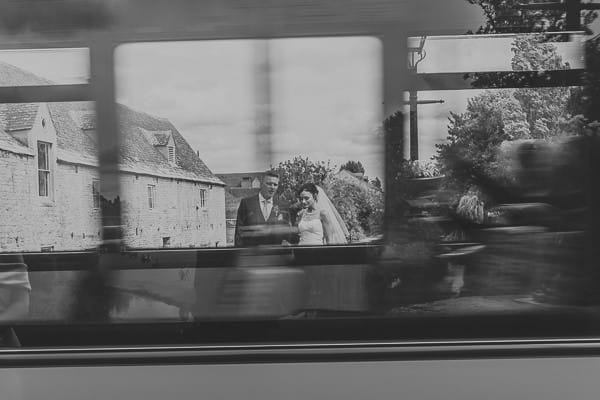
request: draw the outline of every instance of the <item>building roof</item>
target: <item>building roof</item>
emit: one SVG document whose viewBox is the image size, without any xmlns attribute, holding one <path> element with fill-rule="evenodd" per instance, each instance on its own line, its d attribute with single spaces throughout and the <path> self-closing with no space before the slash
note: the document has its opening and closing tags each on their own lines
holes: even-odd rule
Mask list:
<svg viewBox="0 0 600 400">
<path fill-rule="evenodd" d="M 141 128 L 139 128 L 146 138 L 148 142 L 155 146 L 166 146 L 168 143 L 173 133 L 169 130 L 165 131 L 164 130 L 156 131 L 151 131 Z"/>
<path fill-rule="evenodd" d="M 377 187 L 370 183 L 368 179 L 366 179 L 362 173 L 353 173 L 344 169 L 342 169 L 333 176 L 355 186 L 360 187 L 367 190 L 378 191 L 383 191 Z"/>
<path fill-rule="evenodd" d="M 117 109 L 121 134 L 120 152 L 121 160 L 120 168 L 124 171 L 155 176 L 197 181 L 219 185 L 226 185 L 218 177 L 214 175 L 172 123 L 165 119 L 149 115 L 118 104 Z M 57 136 L 57 159 L 66 162 L 98 166 L 98 149 L 95 134 L 95 111 L 93 102 L 67 102 L 55 103 L 47 103 L 49 114 Z M 10 136 L 10 132 L 20 129 L 31 129 L 40 104 L 5 104 L 0 106 L 0 148 L 11 151 L 20 146 L 24 152 L 28 148 Z M 39 84 L 45 80 L 5 63 L 0 62 L 0 85 Z M 176 161 L 174 165 L 170 164 L 167 159 L 155 146 L 168 142 L 172 136 L 176 151 Z M 14 83 L 9 79 L 14 76 Z"/>
<path fill-rule="evenodd" d="M 17 104 L 13 103 L 0 103 L 0 124 L 5 132 L 10 132 L 22 130 L 27 130 L 32 128 L 39 106 L 37 103 L 21 103 Z"/>
<path fill-rule="evenodd" d="M 19 68 L 13 65 L 0 61 L 0 86 L 25 86 L 48 85 L 53 84 L 53 82 L 47 79 L 38 76 L 28 71 Z"/>
<path fill-rule="evenodd" d="M 14 153 L 19 154 L 23 154 L 33 156 L 34 154 L 32 150 L 24 146 L 11 135 L 5 132 L 0 128 L 0 149 L 8 151 Z"/>
<path fill-rule="evenodd" d="M 232 173 L 225 173 L 215 174 L 229 187 L 241 187 L 243 178 L 249 177 L 253 180 L 255 178 L 260 178 L 264 175 L 264 171 L 259 172 L 254 172 Z"/>
</svg>

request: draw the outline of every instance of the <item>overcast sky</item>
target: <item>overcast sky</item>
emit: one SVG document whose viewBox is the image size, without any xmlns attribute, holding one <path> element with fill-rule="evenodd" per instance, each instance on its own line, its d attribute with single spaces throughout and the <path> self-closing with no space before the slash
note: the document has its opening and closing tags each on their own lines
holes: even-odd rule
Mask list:
<svg viewBox="0 0 600 400">
<path fill-rule="evenodd" d="M 214 173 L 264 170 L 270 160 L 257 157 L 254 135 L 258 128 L 255 105 L 261 94 L 256 73 L 261 49 L 255 41 L 233 40 L 232 41 L 170 42 L 121 45 L 116 53 L 117 100 L 133 109 L 169 119 L 184 136 Z M 382 150 L 375 133 L 381 121 L 381 49 L 379 41 L 373 38 L 354 38 L 273 39 L 269 44 L 272 127 L 272 160 L 274 164 L 297 155 L 306 156 L 315 161 L 330 161 L 337 166 L 348 160 L 359 160 L 365 165 L 368 176 L 382 176 Z M 484 70 L 510 69 L 510 38 L 468 39 L 459 37 L 429 38 L 425 42 L 426 57 L 419 65 L 419 72 L 455 72 L 475 69 Z M 85 82 L 89 74 L 87 49 L 29 51 L 25 54 L 14 51 L 0 53 L 0 59 L 60 83 Z M 443 99 L 446 103 L 419 106 L 419 122 L 421 158 L 428 158 L 435 152 L 434 145 L 446 137 L 448 111 L 463 112 L 467 98 L 474 96 L 474 91 L 450 92 L 419 92 L 419 99 Z M 460 1 L 475 29 L 483 21 L 479 9 Z M 580 43 L 562 50 L 572 66 L 576 66 L 580 57 Z"/>
</svg>

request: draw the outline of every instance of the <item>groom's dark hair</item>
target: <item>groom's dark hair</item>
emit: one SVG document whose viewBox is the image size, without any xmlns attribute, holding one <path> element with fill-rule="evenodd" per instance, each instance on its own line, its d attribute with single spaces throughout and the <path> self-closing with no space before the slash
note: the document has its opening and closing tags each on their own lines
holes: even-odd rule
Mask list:
<svg viewBox="0 0 600 400">
<path fill-rule="evenodd" d="M 280 177 L 276 170 L 266 170 L 262 177 L 263 179 L 268 176 L 273 177 L 280 179 Z"/>
</svg>

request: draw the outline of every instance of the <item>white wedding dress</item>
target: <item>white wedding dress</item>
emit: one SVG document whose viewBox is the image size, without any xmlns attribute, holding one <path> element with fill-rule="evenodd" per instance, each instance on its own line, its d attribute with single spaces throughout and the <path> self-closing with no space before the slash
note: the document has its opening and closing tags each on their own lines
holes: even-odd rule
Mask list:
<svg viewBox="0 0 600 400">
<path fill-rule="evenodd" d="M 300 216 L 300 221 L 298 222 L 299 238 L 300 236 L 299 245 L 347 244 L 349 233 L 345 223 L 321 187 L 317 186 L 318 192 L 317 200 L 314 212 L 303 211 Z M 323 211 L 327 216 L 328 225 L 324 228 L 320 216 Z M 328 243 L 325 242 L 324 237 L 325 229 L 329 238 Z"/>
<path fill-rule="evenodd" d="M 311 213 L 305 212 L 302 214 L 300 222 L 298 223 L 299 235 L 300 235 L 299 242 L 300 245 L 324 245 L 324 237 L 323 226 L 319 214 L 320 214 L 319 209 Z"/>
</svg>

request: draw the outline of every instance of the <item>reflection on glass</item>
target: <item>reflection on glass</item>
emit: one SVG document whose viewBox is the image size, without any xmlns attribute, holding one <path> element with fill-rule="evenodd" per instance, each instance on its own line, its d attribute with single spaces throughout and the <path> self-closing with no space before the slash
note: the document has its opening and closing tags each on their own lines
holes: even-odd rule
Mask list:
<svg viewBox="0 0 600 400">
<path fill-rule="evenodd" d="M 100 225 L 101 215 L 96 203 L 98 199 L 94 192 L 94 183 L 99 179 L 95 130 L 81 118 L 94 113 L 92 102 L 73 102 L 69 103 L 38 103 L 0 104 L 0 150 L 1 156 L 0 180 L 3 190 L 0 195 L 0 221 L 0 245 L 2 251 L 21 252 L 76 250 L 95 248 L 101 242 Z"/>
<path fill-rule="evenodd" d="M 416 48 L 422 46 L 421 54 L 423 58 L 418 64 L 418 73 L 435 73 L 503 71 L 509 71 L 515 69 L 513 58 L 515 52 L 524 51 L 524 42 L 532 59 L 543 60 L 554 52 L 559 57 L 568 62 L 570 68 L 584 68 L 584 44 L 587 36 L 580 34 L 572 34 L 567 37 L 554 37 L 541 34 L 503 34 L 501 35 L 471 35 L 449 36 L 433 36 L 413 37 L 409 38 L 409 47 Z M 548 65 L 544 67 L 529 64 L 529 68 L 517 68 L 528 70 L 548 70 L 563 69 L 562 65 Z"/>
<path fill-rule="evenodd" d="M 89 68 L 89 50 L 85 48 L 49 48 L 45 49 L 32 49 L 0 50 L 0 66 L 6 74 L 0 75 L 0 86 L 18 86 L 78 84 L 88 83 L 90 75 Z"/>
<path fill-rule="evenodd" d="M 253 41 L 220 41 L 216 42 L 182 42 L 136 43 L 119 46 L 116 52 L 117 93 L 121 134 L 121 188 L 123 210 L 122 221 L 125 243 L 136 248 L 169 247 L 220 247 L 233 244 L 235 213 L 225 206 L 241 200 L 226 193 L 226 183 L 215 171 L 237 171 L 243 166 L 252 172 L 256 170 L 254 146 L 255 122 L 253 104 Z"/>
<path fill-rule="evenodd" d="M 321 38 L 294 40 L 136 43 L 119 46 L 116 53 L 117 97 L 121 104 L 123 225 L 126 243 L 133 247 L 207 247 L 233 245 L 298 243 L 298 236 L 279 232 L 275 241 L 265 239 L 274 232 L 261 229 L 273 218 L 284 218 L 297 227 L 296 216 L 301 208 L 296 193 L 301 183 L 314 182 L 324 189 L 323 201 L 328 197 L 333 205 L 332 222 L 339 214 L 344 238 L 330 243 L 341 243 L 373 240 L 380 236 L 383 207 L 382 176 L 383 169 L 382 152 L 383 139 L 380 133 L 380 44 L 375 38 Z M 273 196 L 266 189 L 259 196 L 265 170 L 274 170 L 278 181 Z M 269 201 L 266 217 L 260 207 L 260 196 Z M 158 53 L 165 62 L 155 62 Z M 242 230 L 247 240 L 242 244 Z"/>
<path fill-rule="evenodd" d="M 282 201 L 288 204 L 293 225 L 299 229 L 298 244 L 305 245 L 359 243 L 377 239 L 381 233 L 383 209 L 383 139 L 379 127 L 381 123 L 381 44 L 377 39 L 368 37 L 280 39 L 270 41 L 272 104 L 273 113 L 272 146 L 273 166 L 281 178 L 279 193 Z"/>
</svg>

